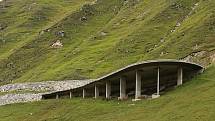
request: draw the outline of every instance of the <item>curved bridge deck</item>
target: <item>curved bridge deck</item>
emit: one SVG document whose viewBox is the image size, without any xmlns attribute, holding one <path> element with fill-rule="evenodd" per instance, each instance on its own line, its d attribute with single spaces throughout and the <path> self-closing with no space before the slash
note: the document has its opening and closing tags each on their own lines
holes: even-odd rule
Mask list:
<svg viewBox="0 0 215 121">
<path fill-rule="evenodd" d="M 137 99 L 144 98 L 149 95 L 153 95 L 155 97 L 159 97 L 161 91 L 165 90 L 171 87 L 176 86 L 182 85 L 187 80 L 191 78 L 202 71 L 204 68 L 200 65 L 193 63 L 177 60 L 171 60 L 168 59 L 164 60 L 153 60 L 132 64 L 111 73 L 102 77 L 97 79 L 93 82 L 81 87 L 69 90 L 43 95 L 43 99 L 64 98 L 81 97 L 85 98 L 90 97 L 98 98 L 101 97 L 109 99 L 111 98 L 126 99 L 130 97 Z"/>
</svg>

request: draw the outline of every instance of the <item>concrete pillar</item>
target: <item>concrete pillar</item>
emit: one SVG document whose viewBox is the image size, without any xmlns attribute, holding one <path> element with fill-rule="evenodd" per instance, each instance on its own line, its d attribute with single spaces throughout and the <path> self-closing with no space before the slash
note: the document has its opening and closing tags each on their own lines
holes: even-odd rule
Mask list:
<svg viewBox="0 0 215 121">
<path fill-rule="evenodd" d="M 137 70 L 136 73 L 136 82 L 135 95 L 135 99 L 137 99 L 141 97 L 141 75 L 140 71 Z"/>
<path fill-rule="evenodd" d="M 125 77 L 120 77 L 120 99 L 125 99 L 126 97 L 126 81 Z"/>
<path fill-rule="evenodd" d="M 183 81 L 183 71 L 182 67 L 180 67 L 178 68 L 177 77 L 177 86 L 182 85 Z"/>
<path fill-rule="evenodd" d="M 84 87 L 83 90 L 83 96 L 82 94 L 83 98 L 85 98 L 86 94 L 86 91 Z"/>
<path fill-rule="evenodd" d="M 158 67 L 157 70 L 157 95 L 159 95 L 160 87 L 160 67 Z"/>
<path fill-rule="evenodd" d="M 72 92 L 70 90 L 70 96 L 69 94 L 71 100 L 72 96 Z"/>
<path fill-rule="evenodd" d="M 110 81 L 107 81 L 106 84 L 106 98 L 109 99 L 111 94 L 111 85 Z"/>
<path fill-rule="evenodd" d="M 95 99 L 99 97 L 99 90 L 98 85 L 95 84 Z"/>
<path fill-rule="evenodd" d="M 57 93 L 56 95 L 56 99 L 59 99 L 59 95 Z"/>
</svg>

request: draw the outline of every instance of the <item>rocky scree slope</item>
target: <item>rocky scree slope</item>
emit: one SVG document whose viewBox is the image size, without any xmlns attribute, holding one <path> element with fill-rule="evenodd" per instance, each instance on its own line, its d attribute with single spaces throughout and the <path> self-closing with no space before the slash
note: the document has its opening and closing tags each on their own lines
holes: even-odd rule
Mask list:
<svg viewBox="0 0 215 121">
<path fill-rule="evenodd" d="M 53 81 L 37 82 L 19 83 L 3 85 L 4 86 L 0 86 L 0 106 L 3 105 L 15 103 L 27 102 L 32 101 L 38 101 L 42 99 L 42 95 L 45 94 L 54 92 L 59 91 L 67 90 L 83 86 L 95 80 L 66 80 L 64 81 Z"/>
</svg>

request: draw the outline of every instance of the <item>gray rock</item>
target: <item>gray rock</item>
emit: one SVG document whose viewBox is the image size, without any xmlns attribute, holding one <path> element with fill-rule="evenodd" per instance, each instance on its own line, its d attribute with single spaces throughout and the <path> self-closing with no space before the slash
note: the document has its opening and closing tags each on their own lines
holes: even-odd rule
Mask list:
<svg viewBox="0 0 215 121">
<path fill-rule="evenodd" d="M 31 91 L 46 92 L 44 93 L 36 93 L 38 94 L 33 93 L 15 94 L 8 94 L 0 96 L 0 105 L 4 105 L 8 104 L 25 102 L 38 101 L 42 99 L 42 95 L 45 94 L 54 92 L 58 91 L 62 91 L 71 89 L 86 85 L 87 84 L 95 80 L 68 80 L 66 81 L 55 81 L 37 82 L 19 83 L 3 85 L 4 86 L 0 86 L 0 92 L 4 92 L 19 91 Z"/>
<path fill-rule="evenodd" d="M 42 99 L 42 94 L 37 94 L 28 93 L 24 94 L 7 94 L 3 96 L 0 96 L 0 105 L 3 105 L 15 103 L 27 102 L 38 101 Z"/>
</svg>

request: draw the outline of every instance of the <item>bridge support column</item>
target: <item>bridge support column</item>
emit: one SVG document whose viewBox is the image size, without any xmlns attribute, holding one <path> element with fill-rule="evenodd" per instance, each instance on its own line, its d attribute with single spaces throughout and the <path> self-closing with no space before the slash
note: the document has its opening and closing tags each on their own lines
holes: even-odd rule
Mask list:
<svg viewBox="0 0 215 121">
<path fill-rule="evenodd" d="M 183 71 L 182 67 L 180 67 L 178 68 L 177 77 L 177 86 L 179 86 L 183 84 Z"/>
<path fill-rule="evenodd" d="M 157 95 L 159 95 L 160 89 L 160 67 L 158 67 L 157 70 Z"/>
<path fill-rule="evenodd" d="M 120 98 L 121 100 L 126 98 L 126 81 L 125 77 L 120 77 Z"/>
<path fill-rule="evenodd" d="M 106 99 L 110 99 L 111 91 L 111 85 L 110 81 L 107 81 L 106 84 Z"/>
<path fill-rule="evenodd" d="M 86 91 L 84 87 L 83 89 L 83 93 L 82 91 L 83 95 L 82 93 L 83 100 L 84 99 L 86 95 Z"/>
<path fill-rule="evenodd" d="M 137 99 L 141 97 L 141 76 L 140 71 L 137 70 L 136 73 L 136 82 L 135 95 L 135 99 Z"/>
<path fill-rule="evenodd" d="M 59 99 L 59 95 L 57 93 L 56 95 L 56 99 Z"/>
<path fill-rule="evenodd" d="M 70 91 L 69 96 L 71 100 L 72 97 L 72 91 Z"/>
<path fill-rule="evenodd" d="M 161 97 L 160 96 L 159 92 L 160 94 L 160 67 L 158 67 L 157 70 L 157 93 L 152 95 L 152 99 L 157 98 Z"/>
<path fill-rule="evenodd" d="M 99 96 L 99 89 L 97 84 L 95 84 L 95 98 L 96 100 Z"/>
</svg>

